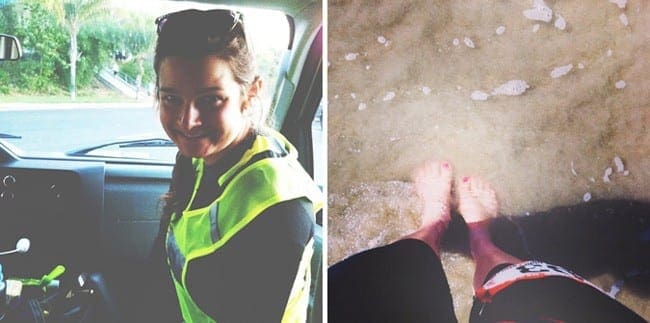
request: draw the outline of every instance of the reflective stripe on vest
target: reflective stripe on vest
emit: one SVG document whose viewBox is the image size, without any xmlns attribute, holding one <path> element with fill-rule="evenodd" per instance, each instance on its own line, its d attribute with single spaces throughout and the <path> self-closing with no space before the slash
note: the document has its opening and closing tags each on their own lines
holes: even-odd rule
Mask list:
<svg viewBox="0 0 650 323">
<path fill-rule="evenodd" d="M 295 149 L 283 136 L 272 130 L 265 130 L 270 135 L 257 135 L 251 148 L 246 151 L 240 161 L 219 178 L 218 182 L 223 191 L 215 201 L 206 207 L 190 210 L 203 174 L 204 167 L 202 158 L 193 160 L 197 174 L 194 190 L 187 207 L 180 217 L 173 214 L 167 234 L 166 244 L 168 259 L 182 314 L 185 322 L 215 322 L 198 307 L 187 290 L 186 281 L 187 267 L 190 261 L 211 254 L 224 245 L 258 215 L 271 206 L 281 202 L 303 197 L 310 199 L 316 212 L 323 204 L 320 191 L 298 162 Z M 313 239 L 305 247 L 283 315 L 282 322 L 304 322 L 306 318 L 310 284 L 310 262 L 313 251 Z"/>
</svg>

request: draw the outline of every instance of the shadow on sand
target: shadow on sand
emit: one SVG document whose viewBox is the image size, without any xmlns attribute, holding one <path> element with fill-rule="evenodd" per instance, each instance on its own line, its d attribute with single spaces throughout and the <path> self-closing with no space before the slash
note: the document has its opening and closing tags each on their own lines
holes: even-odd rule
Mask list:
<svg viewBox="0 0 650 323">
<path fill-rule="evenodd" d="M 562 266 L 586 277 L 609 273 L 625 280 L 625 285 L 631 291 L 644 297 L 650 297 L 650 203 L 627 200 L 601 200 L 570 206 L 557 207 L 547 211 L 528 215 L 512 216 L 501 216 L 492 220 L 490 228 L 493 242 L 503 250 L 521 259 L 536 259 Z M 455 213 L 443 241 L 443 249 L 469 254 L 467 227 L 461 217 Z"/>
</svg>

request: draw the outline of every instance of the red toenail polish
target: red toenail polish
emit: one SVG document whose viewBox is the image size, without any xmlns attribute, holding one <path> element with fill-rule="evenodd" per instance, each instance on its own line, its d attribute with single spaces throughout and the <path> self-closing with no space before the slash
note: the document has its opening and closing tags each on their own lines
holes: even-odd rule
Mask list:
<svg viewBox="0 0 650 323">
<path fill-rule="evenodd" d="M 463 177 L 462 180 L 464 182 L 466 182 L 470 179 L 467 177 Z"/>
</svg>

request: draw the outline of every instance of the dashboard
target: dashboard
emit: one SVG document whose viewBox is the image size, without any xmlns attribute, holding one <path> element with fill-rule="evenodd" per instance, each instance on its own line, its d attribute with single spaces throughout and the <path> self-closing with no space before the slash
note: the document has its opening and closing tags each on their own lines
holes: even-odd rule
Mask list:
<svg viewBox="0 0 650 323">
<path fill-rule="evenodd" d="M 96 252 L 99 248 L 99 221 L 102 213 L 103 201 L 104 168 L 101 163 L 96 163 L 46 160 L 10 160 L 4 159 L 0 165 L 0 250 L 12 249 L 18 239 L 25 238 L 30 240 L 30 250 L 25 254 L 16 254 L 5 256 L 1 259 L 6 272 L 22 276 L 39 277 L 58 264 L 63 264 L 71 268 L 93 268 L 96 264 Z"/>
<path fill-rule="evenodd" d="M 25 237 L 31 241 L 28 253 L 7 255 L 0 257 L 6 275 L 14 275 L 24 277 L 40 277 L 59 264 L 64 265 L 70 272 L 110 271 L 116 268 L 146 262 L 158 231 L 160 215 L 161 197 L 168 189 L 172 166 L 88 159 L 65 159 L 21 158 L 14 156 L 0 144 L 0 252 L 14 249 L 18 240 Z"/>
</svg>

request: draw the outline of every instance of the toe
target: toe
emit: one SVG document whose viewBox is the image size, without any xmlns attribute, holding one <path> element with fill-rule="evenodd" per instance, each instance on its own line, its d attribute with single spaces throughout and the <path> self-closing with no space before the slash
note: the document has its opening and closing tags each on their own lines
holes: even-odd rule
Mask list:
<svg viewBox="0 0 650 323">
<path fill-rule="evenodd" d="M 453 177 L 453 169 L 451 165 L 452 164 L 447 161 L 443 161 L 439 163 L 439 168 L 438 166 L 440 176 L 446 181 L 452 182 L 450 181 Z"/>
<path fill-rule="evenodd" d="M 471 178 L 467 176 L 460 177 L 460 181 L 457 186 L 458 197 L 460 201 L 461 200 L 470 196 L 471 196 Z"/>
</svg>

